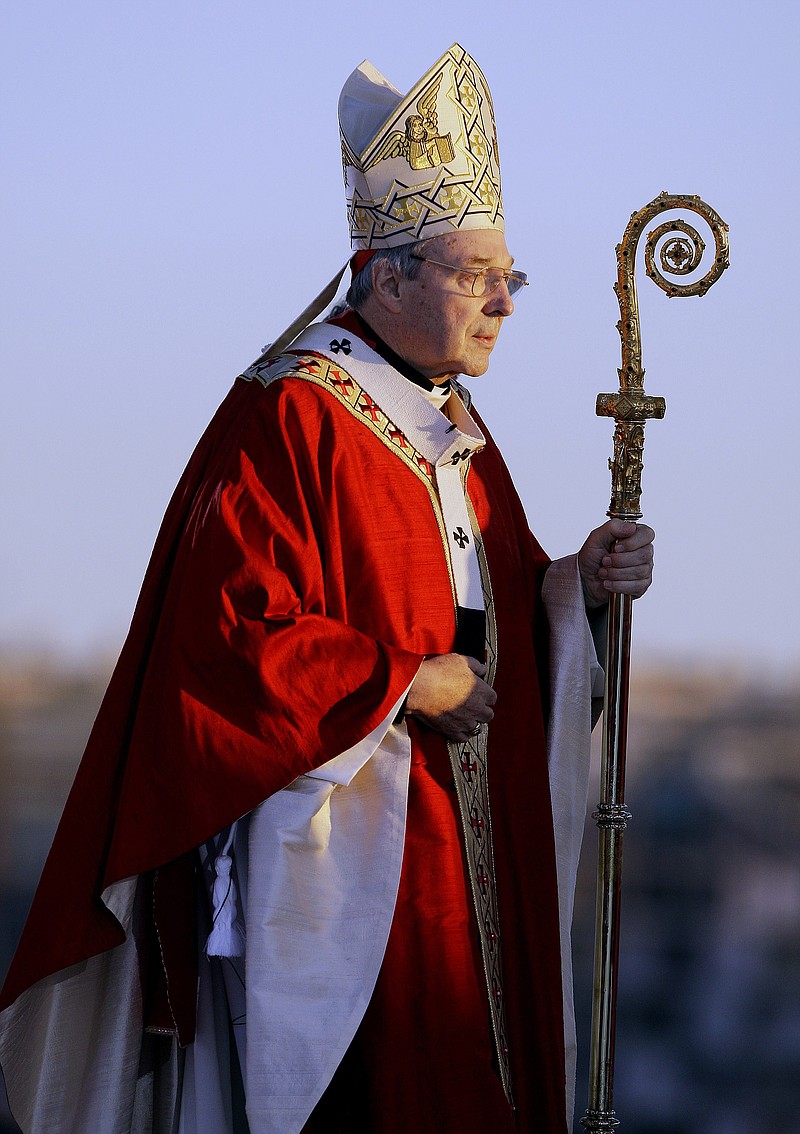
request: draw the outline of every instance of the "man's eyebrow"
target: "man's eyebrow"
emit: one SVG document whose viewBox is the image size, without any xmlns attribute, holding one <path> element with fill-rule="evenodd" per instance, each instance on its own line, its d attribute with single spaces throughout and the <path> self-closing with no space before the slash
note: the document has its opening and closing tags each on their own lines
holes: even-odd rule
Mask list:
<svg viewBox="0 0 800 1134">
<path fill-rule="evenodd" d="M 489 266 L 496 266 L 490 258 L 478 256 L 474 256 L 469 258 L 463 266 L 466 267 L 474 265 L 478 267 Z M 512 257 L 511 264 L 513 267 L 514 261 Z M 511 270 L 510 269 L 503 269 L 505 270 Z"/>
</svg>

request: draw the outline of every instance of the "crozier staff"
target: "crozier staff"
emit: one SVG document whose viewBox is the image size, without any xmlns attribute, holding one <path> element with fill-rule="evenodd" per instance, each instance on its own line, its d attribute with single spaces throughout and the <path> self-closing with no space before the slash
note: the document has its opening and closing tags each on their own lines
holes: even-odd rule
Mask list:
<svg viewBox="0 0 800 1134">
<path fill-rule="evenodd" d="M 651 582 L 652 531 L 612 520 L 592 532 L 576 557 L 551 564 L 531 534 L 508 472 L 458 376 L 483 375 L 498 335 L 527 283 L 506 246 L 493 107 L 485 78 L 471 56 L 454 44 L 406 96 L 366 62 L 345 83 L 339 107 L 354 273 L 346 311 L 300 330 L 240 376 L 198 445 L 166 514 L 130 632 L 90 739 L 4 993 L 0 1049 L 13 1111 L 25 1132 L 178 1131 L 184 1134 L 398 1131 L 564 1134 L 570 1119 L 574 1052 L 568 924 L 586 789 L 590 703 L 599 676 L 586 609 L 600 612 L 610 590 L 640 596 Z M 425 128 L 427 160 L 412 146 L 405 124 L 416 114 Z"/>
</svg>

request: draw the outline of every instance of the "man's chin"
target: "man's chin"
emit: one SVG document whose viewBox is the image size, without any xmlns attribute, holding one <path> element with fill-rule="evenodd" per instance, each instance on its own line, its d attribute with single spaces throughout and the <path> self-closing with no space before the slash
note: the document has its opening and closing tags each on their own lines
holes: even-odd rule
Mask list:
<svg viewBox="0 0 800 1134">
<path fill-rule="evenodd" d="M 489 367 L 489 358 L 487 353 L 486 359 L 473 359 L 468 361 L 460 372 L 463 377 L 479 377 L 485 374 Z"/>
</svg>

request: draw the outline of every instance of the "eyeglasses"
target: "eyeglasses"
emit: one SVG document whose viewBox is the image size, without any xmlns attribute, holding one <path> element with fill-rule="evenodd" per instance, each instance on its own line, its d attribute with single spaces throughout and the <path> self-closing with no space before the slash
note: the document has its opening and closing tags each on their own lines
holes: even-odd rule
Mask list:
<svg viewBox="0 0 800 1134">
<path fill-rule="evenodd" d="M 471 276 L 471 294 L 476 297 L 482 297 L 493 294 L 503 280 L 506 284 L 509 294 L 513 296 L 528 284 L 527 275 L 521 272 L 501 269 L 496 267 L 485 267 L 481 269 L 474 269 L 446 264 L 423 256 L 412 253 L 412 258 L 431 263 L 466 276 Z"/>
</svg>

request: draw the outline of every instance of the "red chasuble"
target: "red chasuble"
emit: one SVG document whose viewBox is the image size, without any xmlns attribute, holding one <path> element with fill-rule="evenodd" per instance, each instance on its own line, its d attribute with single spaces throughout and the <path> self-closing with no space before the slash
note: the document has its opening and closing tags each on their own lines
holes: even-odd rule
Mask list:
<svg viewBox="0 0 800 1134">
<path fill-rule="evenodd" d="M 451 652 L 457 635 L 453 591 L 441 534 L 425 483 L 331 392 L 297 375 L 268 385 L 238 380 L 200 442 L 167 510 L 128 637 L 89 742 L 0 1002 L 3 1008 L 40 978 L 120 944 L 124 932 L 99 897 L 107 885 L 138 874 L 153 879 L 153 962 L 143 975 L 147 1023 L 192 1042 L 196 977 L 191 933 L 193 849 L 299 776 L 351 747 L 379 725 L 409 685 L 425 656 Z M 395 916 L 377 988 L 349 1053 L 309 1123 L 308 1131 L 416 1131 L 563 1134 L 565 1127 L 564 1040 L 554 845 L 536 645 L 542 631 L 538 592 L 547 560 L 529 533 L 523 511 L 499 452 L 491 441 L 472 460 L 465 483 L 483 539 L 492 585 L 497 630 L 496 713 L 488 732 L 488 765 L 511 1084 L 516 1109 L 512 1113 L 496 1072 L 485 986 L 451 767 L 444 738 L 411 720 L 412 764 L 404 861 Z"/>
</svg>

